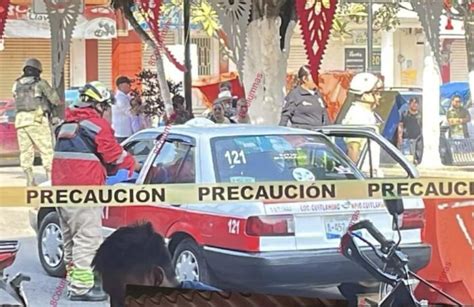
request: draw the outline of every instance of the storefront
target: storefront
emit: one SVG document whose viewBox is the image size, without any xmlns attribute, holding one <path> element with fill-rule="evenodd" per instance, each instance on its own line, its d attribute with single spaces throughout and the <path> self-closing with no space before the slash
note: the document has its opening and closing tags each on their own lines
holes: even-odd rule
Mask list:
<svg viewBox="0 0 474 307">
<path fill-rule="evenodd" d="M 10 5 L 4 38 L 0 48 L 0 83 L 0 98 L 11 98 L 11 90 L 14 80 L 21 74 L 24 62 L 27 58 L 34 57 L 38 58 L 43 64 L 43 78 L 51 82 L 51 62 L 52 58 L 49 23 L 47 15 L 33 13 L 30 7 L 25 5 Z M 86 7 L 83 14 L 79 16 L 71 43 L 71 50 L 66 59 L 64 70 L 65 74 L 65 88 L 80 85 L 89 80 L 88 76 L 94 76 L 108 85 L 111 84 L 112 50 L 111 46 L 112 38 L 116 37 L 115 15 L 111 9 L 104 7 Z M 87 44 L 88 40 L 95 43 Z"/>
</svg>

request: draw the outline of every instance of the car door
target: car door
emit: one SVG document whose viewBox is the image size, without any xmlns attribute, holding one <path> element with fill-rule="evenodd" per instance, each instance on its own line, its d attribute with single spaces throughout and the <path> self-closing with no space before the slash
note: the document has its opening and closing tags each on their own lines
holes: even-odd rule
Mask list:
<svg viewBox="0 0 474 307">
<path fill-rule="evenodd" d="M 154 145 L 154 141 L 157 133 L 141 133 L 133 137 L 124 144 L 123 145 L 124 149 L 134 156 L 134 157 L 138 163 L 143 164 L 143 163 L 150 153 Z M 126 224 L 126 209 L 122 206 L 116 206 L 114 207 L 105 207 L 103 217 L 103 226 L 111 228 L 117 228 Z M 134 180 L 127 180 L 128 170 L 119 170 L 116 176 L 110 177 L 108 179 L 107 185 L 135 185 Z"/>
<path fill-rule="evenodd" d="M 333 140 L 332 141 L 347 154 L 347 144 L 355 140 L 363 144 L 359 157 L 354 163 L 367 179 L 376 180 L 418 178 L 419 174 L 414 165 L 392 144 L 382 136 L 376 133 L 374 128 L 365 127 L 331 126 L 317 129 Z M 401 218 L 402 235 L 404 244 L 415 243 L 421 242 L 421 229 L 424 223 L 424 201 L 420 198 L 403 198 L 405 211 Z M 379 222 L 379 226 L 384 225 L 390 225 L 390 218 L 381 216 L 377 217 L 371 214 L 362 217 L 371 220 L 375 223 Z M 385 234 L 394 236 L 394 232 L 389 233 L 387 228 Z M 381 222 L 384 218 L 385 222 Z"/>
<path fill-rule="evenodd" d="M 328 136 L 346 155 L 348 152 L 348 144 L 352 142 L 357 142 L 361 144 L 359 157 L 354 163 L 367 179 L 396 178 L 415 178 L 419 177 L 419 173 L 413 164 L 409 162 L 403 154 L 392 144 L 382 136 L 376 133 L 374 129 L 367 127 L 345 126 L 334 125 L 320 128 L 316 130 Z"/>
<path fill-rule="evenodd" d="M 170 134 L 167 138 L 159 152 L 155 153 L 153 148 L 144 164 L 144 168 L 141 172 L 137 180 L 137 184 L 163 184 L 186 183 L 195 183 L 196 179 L 198 158 L 196 157 L 195 144 L 195 139 L 186 136 L 174 134 Z M 145 220 L 150 221 L 153 225 L 156 231 L 165 236 L 168 229 L 183 216 L 183 210 L 180 209 L 181 204 L 151 204 L 148 206 L 136 206 L 124 207 L 126 210 L 126 223 L 128 224 Z"/>
</svg>

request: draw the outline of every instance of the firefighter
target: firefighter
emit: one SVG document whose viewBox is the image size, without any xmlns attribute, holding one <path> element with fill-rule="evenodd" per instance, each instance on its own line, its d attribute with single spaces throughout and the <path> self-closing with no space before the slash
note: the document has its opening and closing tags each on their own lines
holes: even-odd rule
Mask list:
<svg viewBox="0 0 474 307">
<path fill-rule="evenodd" d="M 59 105 L 60 101 L 59 97 L 55 90 L 50 86 L 46 80 L 41 79 L 42 65 L 38 59 L 32 58 L 26 61 L 23 70 L 23 75 L 18 78 L 14 83 L 12 92 L 15 99 L 16 113 L 15 124 L 20 152 L 20 164 L 26 176 L 27 186 L 35 186 L 36 184 L 33 173 L 33 165 L 36 147 L 40 153 L 43 166 L 46 172 L 47 180 L 49 180 L 51 173 L 51 166 L 53 154 L 53 140 L 50 122 L 52 115 L 52 105 Z"/>
<path fill-rule="evenodd" d="M 106 176 L 111 175 L 119 169 L 127 169 L 130 175 L 140 167 L 133 157 L 123 149 L 115 139 L 113 129 L 107 120 L 103 118 L 103 113 L 113 104 L 113 97 L 110 91 L 101 83 L 96 81 L 85 85 L 80 91 L 80 99 L 67 109 L 65 121 L 56 130 L 57 140 L 53 159 L 52 180 L 52 185 L 104 185 L 106 181 Z M 67 265 L 68 298 L 73 301 L 102 301 L 108 298 L 102 290 L 100 280 L 94 276 L 91 265 L 95 253 L 102 242 L 101 215 L 103 209 L 99 207 L 77 208 L 67 207 L 69 208 L 58 208 L 60 223 L 63 232 L 64 246 L 64 260 Z"/>
</svg>

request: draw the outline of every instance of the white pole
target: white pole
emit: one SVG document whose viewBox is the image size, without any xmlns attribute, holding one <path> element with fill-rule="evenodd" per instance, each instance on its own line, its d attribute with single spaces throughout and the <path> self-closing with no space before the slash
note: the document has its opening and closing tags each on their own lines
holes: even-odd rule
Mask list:
<svg viewBox="0 0 474 307">
<path fill-rule="evenodd" d="M 384 59 L 381 62 L 381 72 L 384 77 L 384 83 L 385 87 L 393 87 L 394 85 L 395 56 L 394 43 L 394 31 L 392 30 L 390 31 L 383 31 L 382 34 L 381 59 Z"/>
<path fill-rule="evenodd" d="M 434 168 L 442 167 L 439 151 L 440 121 L 439 111 L 441 78 L 439 69 L 431 52 L 431 48 L 427 42 L 425 48 L 425 55 L 423 77 L 423 91 L 422 114 L 422 119 L 423 125 L 422 129 L 424 145 L 424 150 L 422 160 L 420 167 L 433 169 Z"/>
</svg>

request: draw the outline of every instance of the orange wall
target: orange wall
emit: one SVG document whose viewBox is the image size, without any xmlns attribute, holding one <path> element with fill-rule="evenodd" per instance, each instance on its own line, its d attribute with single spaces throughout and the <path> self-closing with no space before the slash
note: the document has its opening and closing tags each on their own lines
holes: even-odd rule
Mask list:
<svg viewBox="0 0 474 307">
<path fill-rule="evenodd" d="M 86 41 L 86 82 L 89 82 L 93 81 L 98 80 L 98 40 L 88 39 Z"/>
<path fill-rule="evenodd" d="M 133 31 L 129 31 L 129 35 L 125 37 L 120 37 L 113 39 L 112 46 L 112 75 L 113 85 L 115 88 L 115 81 L 117 77 L 121 75 L 125 75 L 132 79 L 136 79 L 136 74 L 142 70 L 142 46 L 140 37 Z"/>
</svg>

